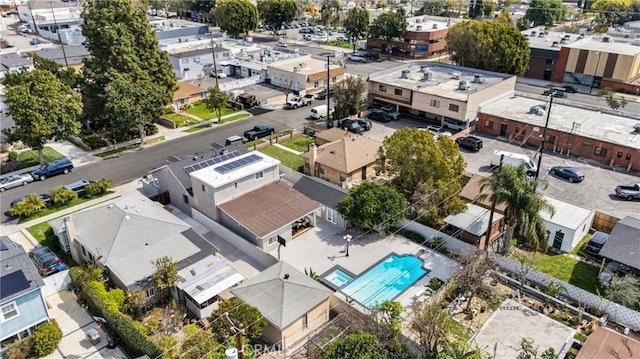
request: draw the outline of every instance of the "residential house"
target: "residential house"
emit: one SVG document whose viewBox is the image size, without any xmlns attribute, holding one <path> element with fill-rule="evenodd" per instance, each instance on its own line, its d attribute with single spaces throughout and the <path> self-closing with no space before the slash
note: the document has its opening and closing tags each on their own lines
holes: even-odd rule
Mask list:
<svg viewBox="0 0 640 359">
<path fill-rule="evenodd" d="M 610 234 L 608 239 L 601 248 L 599 254 L 603 259 L 603 264 L 609 260 L 609 263 L 601 274 L 606 280 L 610 279 L 613 274 L 627 273 L 634 270 L 640 273 L 640 219 L 628 216 L 620 220 L 614 227 Z"/>
<path fill-rule="evenodd" d="M 640 171 L 640 144 L 637 140 L 639 128 L 637 126 L 640 115 L 631 113 L 623 113 L 609 109 L 584 105 L 555 98 L 547 123 L 546 110 L 535 111 L 534 107 L 546 106 L 548 100 L 547 96 L 527 95 L 526 97 L 516 96 L 505 97 L 484 105 L 479 110 L 479 120 L 476 127 L 477 132 L 501 137 L 535 147 L 541 146 L 541 135 L 546 124 L 545 150 L 576 156 L 600 162 L 606 165 L 628 170 Z"/>
<path fill-rule="evenodd" d="M 177 53 L 169 54 L 169 59 L 173 66 L 175 75 L 178 80 L 184 80 L 196 78 L 204 76 L 210 76 L 210 73 L 213 68 L 213 50 L 209 48 L 207 49 L 201 49 Z M 223 70 L 226 74 L 230 75 L 230 67 L 224 63 L 233 60 L 232 52 L 228 49 L 220 47 L 216 47 L 215 52 L 217 68 Z"/>
<path fill-rule="evenodd" d="M 186 223 L 168 211 L 159 203 L 152 201 L 137 191 L 110 204 L 90 208 L 60 219 L 56 219 L 49 222 L 59 240 L 61 248 L 70 254 L 77 263 L 89 262 L 106 269 L 115 286 L 129 293 L 143 292 L 147 301 L 152 303 L 158 300 L 157 292 L 153 279 L 155 268 L 151 261 L 167 256 L 177 263 L 178 269 L 183 269 L 214 253 L 214 247 L 207 242 Z"/>
<path fill-rule="evenodd" d="M 16 53 L 9 53 L 0 55 L 0 79 L 2 79 L 6 74 L 11 73 L 16 73 L 24 71 L 32 71 L 34 68 L 34 64 L 32 59 L 27 57 L 23 57 Z"/>
<path fill-rule="evenodd" d="M 417 59 L 432 59 L 440 56 L 446 53 L 446 37 L 451 26 L 461 21 L 460 19 L 431 16 L 424 15 L 422 16 L 407 17 L 407 30 L 402 40 L 393 40 L 390 45 L 387 40 L 371 37 L 367 38 L 366 47 L 369 50 L 378 50 L 384 54 L 393 53 L 394 55 Z"/>
<path fill-rule="evenodd" d="M 338 127 L 334 127 L 329 129 L 315 132 L 315 142 L 316 146 L 320 146 L 328 143 L 337 141 L 350 136 L 350 132 L 347 131 Z"/>
<path fill-rule="evenodd" d="M 34 263 L 29 257 L 22 246 L 12 241 L 7 236 L 1 236 L 0 242 L 0 356 L 7 345 L 16 340 L 23 339 L 31 334 L 34 328 L 38 325 L 49 320 L 49 313 L 41 289 L 45 284 Z"/>
<path fill-rule="evenodd" d="M 640 342 L 632 337 L 618 332 L 609 328 L 601 326 L 594 326 L 594 330 L 587 338 L 582 347 L 577 354 L 576 359 L 582 359 L 605 358 L 609 357 L 616 358 L 635 358 L 640 352 Z"/>
<path fill-rule="evenodd" d="M 561 48 L 565 45 L 584 37 L 584 35 L 570 34 L 547 30 L 543 27 L 524 30 L 522 34 L 527 37 L 531 54 L 530 53 L 529 67 L 524 77 L 548 81 L 552 81 L 556 74 L 556 68 L 558 61 Z"/>
<path fill-rule="evenodd" d="M 177 110 L 181 109 L 185 104 L 191 104 L 204 99 L 208 98 L 209 93 L 208 89 L 197 86 L 184 82 L 180 82 L 178 90 L 174 93 L 172 102 L 172 106 Z"/>
<path fill-rule="evenodd" d="M 83 45 L 75 45 L 73 46 L 65 46 L 64 51 L 60 48 L 55 47 L 49 48 L 45 48 L 32 52 L 37 55 L 56 62 L 61 66 L 67 66 L 75 68 L 76 70 L 80 70 L 83 65 L 83 59 L 88 57 L 91 55 Z"/>
<path fill-rule="evenodd" d="M 304 166 L 304 174 L 323 179 L 343 188 L 349 188 L 365 180 L 376 176 L 377 152 L 383 144 L 366 136 L 351 135 L 352 136 L 319 146 L 311 144 L 309 150 L 302 155 L 305 159 Z"/>
<path fill-rule="evenodd" d="M 49 40 L 56 42 L 60 41 L 65 44 L 70 45 L 81 45 L 85 40 L 81 30 L 81 26 L 83 21 L 81 17 L 82 9 L 80 5 L 74 1 L 58 1 L 36 0 L 30 0 L 24 5 L 19 5 L 17 9 L 21 22 L 28 24 L 33 32 L 37 32 L 41 36 Z"/>
<path fill-rule="evenodd" d="M 266 320 L 268 324 L 263 331 L 263 337 L 270 342 L 277 345 L 285 350 L 286 356 L 288 349 L 295 347 L 301 340 L 306 341 L 310 333 L 324 325 L 329 321 L 330 302 L 332 296 L 332 292 L 319 283 L 282 260 L 268 268 L 260 274 L 231 290 L 234 295 L 247 304 L 257 308 Z"/>
<path fill-rule="evenodd" d="M 323 88 L 327 87 L 327 80 L 331 88 L 337 83 L 342 81 L 346 73 L 346 68 L 343 64 L 334 62 L 329 65 L 329 72 L 326 67 L 327 61 L 316 59 L 307 55 L 274 62 L 267 65 L 267 76 L 266 81 L 274 85 L 282 88 L 289 89 L 294 93 L 299 94 L 303 94 L 307 92 L 318 92 Z"/>
<path fill-rule="evenodd" d="M 472 128 L 477 120 L 479 107 L 503 97 L 511 96 L 515 87 L 516 76 L 456 66 L 447 64 L 424 61 L 418 61 L 371 73 L 368 82 L 368 95 L 371 102 L 394 105 L 402 113 L 407 113 L 418 119 L 424 118 L 426 122 L 438 123 L 442 124 L 446 121 L 460 121 Z"/>
<path fill-rule="evenodd" d="M 469 178 L 459 195 L 465 202 L 477 205 L 486 209 L 491 209 L 493 204 L 488 196 L 493 192 L 490 188 L 486 187 L 481 191 L 482 187 L 482 180 L 485 176 L 477 174 L 468 174 L 467 177 Z M 506 205 L 502 203 L 496 203 L 495 208 L 496 212 L 503 214 L 506 208 Z M 478 196 L 482 193 L 487 194 L 487 198 L 479 199 Z"/>
<path fill-rule="evenodd" d="M 444 220 L 445 225 L 444 232 L 461 240 L 484 249 L 488 247 L 502 234 L 501 229 L 504 225 L 504 215 L 494 212 L 491 222 L 490 234 L 487 236 L 491 214 L 489 210 L 474 204 L 468 203 L 465 210 L 460 213 L 447 216 Z M 488 242 L 487 237 L 490 237 Z"/>
<path fill-rule="evenodd" d="M 554 208 L 555 212 L 552 217 L 549 212 L 545 211 L 539 213 L 544 220 L 547 232 L 547 241 L 548 247 L 564 252 L 570 252 L 579 244 L 582 239 L 590 230 L 595 215 L 594 211 L 576 206 L 544 195 L 544 199 Z"/>
</svg>

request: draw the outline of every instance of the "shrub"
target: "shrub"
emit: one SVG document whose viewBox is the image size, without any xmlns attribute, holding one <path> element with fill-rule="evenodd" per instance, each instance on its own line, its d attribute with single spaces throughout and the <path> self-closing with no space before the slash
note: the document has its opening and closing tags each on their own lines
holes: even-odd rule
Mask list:
<svg viewBox="0 0 640 359">
<path fill-rule="evenodd" d="M 8 154 L 8 160 L 11 161 L 16 161 L 18 158 L 18 153 L 15 151 L 10 151 Z"/>
<path fill-rule="evenodd" d="M 74 200 L 78 198 L 78 196 L 76 192 L 72 190 L 60 186 L 55 188 L 50 192 L 52 202 L 57 205 L 65 205 Z"/>
<path fill-rule="evenodd" d="M 62 338 L 62 332 L 55 319 L 52 319 L 51 321 L 38 325 L 31 337 L 31 354 L 37 357 L 45 356 L 51 353 L 56 349 Z"/>
<path fill-rule="evenodd" d="M 1 171 L 3 174 L 13 172 L 18 170 L 20 165 L 20 162 L 16 160 L 17 161 L 14 161 L 4 162 L 2 165 Z"/>
<path fill-rule="evenodd" d="M 46 204 L 37 194 L 33 193 L 29 195 L 25 199 L 11 207 L 9 213 L 14 216 L 28 217 L 38 212 L 46 207 Z"/>
<path fill-rule="evenodd" d="M 175 108 L 172 106 L 166 106 L 162 111 L 162 115 L 170 114 L 175 113 Z"/>
<path fill-rule="evenodd" d="M 16 341 L 10 344 L 6 352 L 4 353 L 6 358 L 17 359 L 27 359 L 31 351 L 30 342 L 31 344 L 31 337 L 25 339 Z"/>
<path fill-rule="evenodd" d="M 88 184 L 85 188 L 85 192 L 87 196 L 91 197 L 96 195 L 100 195 L 105 193 L 113 186 L 113 182 L 111 180 L 107 179 L 102 179 L 98 181 L 97 182 Z"/>
<path fill-rule="evenodd" d="M 93 133 L 88 135 L 87 135 L 82 138 L 83 142 L 92 149 L 96 149 L 104 147 L 108 145 L 108 143 L 104 138 L 97 134 Z"/>
<path fill-rule="evenodd" d="M 421 244 L 425 243 L 426 240 L 424 236 L 420 233 L 405 229 L 401 229 L 398 233 L 403 236 L 411 240 L 416 243 Z"/>
<path fill-rule="evenodd" d="M 69 136 L 67 139 L 72 143 L 85 151 L 89 151 L 92 149 L 88 145 L 84 143 L 80 137 L 76 136 Z"/>
</svg>

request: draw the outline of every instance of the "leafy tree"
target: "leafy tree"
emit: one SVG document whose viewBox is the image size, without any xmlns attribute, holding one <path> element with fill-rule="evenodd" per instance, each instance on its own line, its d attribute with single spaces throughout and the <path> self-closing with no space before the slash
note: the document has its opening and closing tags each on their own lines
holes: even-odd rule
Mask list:
<svg viewBox="0 0 640 359">
<path fill-rule="evenodd" d="M 451 139 L 440 136 L 437 140 L 429 131 L 423 131 L 413 128 L 406 128 L 397 131 L 384 139 L 383 144 L 378 153 L 379 171 L 391 177 L 393 186 L 401 192 L 411 203 L 413 212 L 421 222 L 434 225 L 449 214 L 458 213 L 464 209 L 464 203 L 457 194 L 461 191 L 465 163 L 456 144 Z"/>
<path fill-rule="evenodd" d="M 516 359 L 559 359 L 553 348 L 549 348 L 544 351 L 539 357 L 538 354 L 538 348 L 534 346 L 533 340 L 525 337 L 521 341 L 519 350 Z"/>
<path fill-rule="evenodd" d="M 78 193 L 72 190 L 68 189 L 61 186 L 58 186 L 53 189 L 50 194 L 51 196 L 51 200 L 53 204 L 60 205 L 64 205 L 78 198 Z"/>
<path fill-rule="evenodd" d="M 605 285 L 606 291 L 606 296 L 608 300 L 618 303 L 624 306 L 632 308 L 640 304 L 640 280 L 636 277 L 632 275 L 621 276 L 614 276 L 609 283 Z"/>
<path fill-rule="evenodd" d="M 421 301 L 413 305 L 413 315 L 410 322 L 410 327 L 416 334 L 423 353 L 423 357 L 430 358 L 437 358 L 439 348 L 446 342 L 448 321 L 448 316 L 441 308 L 439 304 L 428 301 Z"/>
<path fill-rule="evenodd" d="M 217 115 L 218 121 L 219 123 L 221 120 L 221 112 L 223 108 L 228 104 L 229 98 L 227 94 L 223 91 L 216 87 L 211 87 L 213 88 L 209 88 L 209 95 L 205 102 L 206 108 L 210 111 L 215 111 Z"/>
<path fill-rule="evenodd" d="M 320 14 L 320 23 L 327 26 L 331 26 L 335 27 L 339 24 L 341 7 L 340 1 L 336 0 L 322 0 Z"/>
<path fill-rule="evenodd" d="M 81 74 L 71 67 L 63 69 L 58 63 L 52 60 L 42 57 L 38 55 L 34 52 L 27 55 L 33 59 L 35 68 L 49 71 L 57 77 L 66 85 L 74 89 L 80 84 L 81 78 Z"/>
<path fill-rule="evenodd" d="M 212 15 L 215 19 L 220 28 L 230 36 L 236 38 L 253 30 L 256 28 L 258 21 L 258 12 L 256 6 L 247 0 L 218 0 L 216 4 L 216 8 L 212 11 Z"/>
<path fill-rule="evenodd" d="M 44 164 L 43 151 L 44 145 L 50 140 L 64 140 L 69 136 L 79 134 L 80 124 L 77 119 L 82 110 L 80 96 L 49 71 L 39 69 L 29 72 L 21 72 L 15 77 L 10 77 L 12 83 L 5 86 L 5 100 L 16 126 L 2 130 L 7 137 L 9 142 L 21 141 L 26 145 L 38 151 L 40 164 Z"/>
<path fill-rule="evenodd" d="M 271 29 L 276 31 L 279 30 L 284 23 L 289 22 L 295 19 L 297 12 L 297 8 L 295 0 L 259 0 L 257 3 L 258 12 L 264 24 L 268 26 Z"/>
<path fill-rule="evenodd" d="M 383 228 L 389 228 L 395 226 L 399 221 L 405 217 L 407 203 L 405 198 L 396 190 L 392 187 L 371 182 L 365 182 L 350 190 L 344 198 L 338 205 L 338 212 L 345 216 L 349 223 L 366 230 L 373 229 L 374 227 Z"/>
<path fill-rule="evenodd" d="M 151 262 L 155 269 L 153 277 L 155 285 L 162 291 L 172 288 L 180 279 L 178 272 L 178 268 L 176 262 L 172 258 L 168 256 L 158 258 L 157 260 Z"/>
<path fill-rule="evenodd" d="M 244 335 L 250 342 L 259 338 L 262 334 L 263 329 L 266 327 L 267 323 L 258 309 L 247 304 L 237 298 L 231 298 L 219 302 L 219 306 L 213 314 L 214 317 L 211 326 L 213 334 L 219 343 L 224 343 L 226 339 L 234 335 L 234 333 L 230 325 L 229 320 L 237 326 L 242 325 L 244 331 Z M 228 319 L 222 318 L 228 314 Z"/>
<path fill-rule="evenodd" d="M 54 318 L 49 321 L 38 325 L 32 334 L 31 339 L 31 354 L 37 357 L 42 357 L 52 353 L 55 351 L 62 338 L 62 331 Z"/>
<path fill-rule="evenodd" d="M 509 24 L 491 21 L 465 21 L 451 26 L 446 37 L 447 47 L 451 53 L 450 59 L 461 66 L 511 74 L 522 75 L 527 72 L 530 56 L 530 50 L 527 38 L 514 27 Z"/>
<path fill-rule="evenodd" d="M 46 207 L 46 203 L 40 197 L 37 193 L 31 193 L 23 200 L 16 204 L 11 207 L 9 211 L 12 216 L 28 217 L 38 212 Z"/>
<path fill-rule="evenodd" d="M 471 294 L 468 299 L 466 308 L 467 312 L 470 308 L 474 296 L 485 288 L 484 276 L 493 266 L 493 262 L 487 251 L 478 249 L 461 254 L 457 259 L 461 269 L 454 276 L 454 282 L 457 288 L 461 289 L 464 292 L 472 293 Z"/>
<path fill-rule="evenodd" d="M 192 11 L 201 12 L 210 12 L 211 9 L 215 6 L 216 2 L 216 0 L 200 0 L 196 1 L 193 1 L 191 8 Z"/>
<path fill-rule="evenodd" d="M 497 22 L 505 24 L 512 26 L 514 25 L 509 11 L 508 8 L 504 8 L 497 17 L 496 20 Z"/>
<path fill-rule="evenodd" d="M 201 330 L 196 327 L 193 331 L 193 333 L 188 333 L 186 338 L 182 343 L 179 358 L 184 359 L 197 359 L 206 358 L 211 353 L 221 346 L 216 340 L 212 338 L 211 333 L 209 333 L 205 330 Z"/>
<path fill-rule="evenodd" d="M 535 26 L 553 25 L 555 22 L 562 21 L 566 14 L 567 10 L 566 6 L 562 2 L 562 0 L 532 0 L 525 14 L 524 18 L 525 18 L 533 22 Z"/>
<path fill-rule="evenodd" d="M 443 14 L 445 10 L 445 2 L 440 0 L 425 0 L 422 6 L 416 15 L 426 15 L 439 16 Z"/>
<path fill-rule="evenodd" d="M 354 52 L 355 52 L 358 40 L 364 38 L 368 35 L 369 27 L 369 12 L 365 9 L 358 7 L 354 7 L 348 11 L 346 18 L 343 25 L 345 30 L 345 35 L 351 42 Z"/>
<path fill-rule="evenodd" d="M 359 333 L 349 334 L 343 338 L 339 338 L 330 343 L 324 348 L 323 359 L 341 359 L 345 358 L 358 359 L 384 359 L 378 350 L 379 343 L 375 335 L 365 332 L 357 332 Z"/>
<path fill-rule="evenodd" d="M 497 203 L 506 205 L 504 216 L 506 226 L 502 246 L 502 252 L 507 254 L 516 225 L 523 230 L 524 234 L 530 241 L 535 251 L 539 248 L 541 240 L 546 238 L 546 229 L 540 212 L 545 211 L 553 215 L 555 210 L 535 189 L 540 185 L 546 186 L 546 182 L 539 180 L 528 180 L 525 166 L 516 167 L 507 165 L 491 176 L 483 178 L 478 199 L 482 200 L 487 198 Z M 484 193 L 488 188 L 492 193 Z"/>
<path fill-rule="evenodd" d="M 393 301 L 385 301 L 376 307 L 372 312 L 371 316 L 375 323 L 374 327 L 376 336 L 381 346 L 380 351 L 386 353 L 385 357 L 394 358 L 399 358 L 404 356 L 406 351 L 401 342 L 402 328 L 402 314 L 405 310 L 401 303 Z"/>
<path fill-rule="evenodd" d="M 334 86 L 334 96 L 335 106 L 334 119 L 341 119 L 353 115 L 359 114 L 362 109 L 364 104 L 363 97 L 367 87 L 367 83 L 359 76 L 348 76 L 341 82 Z"/>
<path fill-rule="evenodd" d="M 614 92 L 609 88 L 604 89 L 600 89 L 598 92 L 598 96 L 605 99 L 610 108 L 615 109 L 622 109 L 630 102 L 627 98 L 623 96 L 618 97 L 614 95 Z"/>
<path fill-rule="evenodd" d="M 633 17 L 632 0 L 597 0 L 591 5 L 591 9 L 599 11 L 598 12 L 594 22 L 599 25 L 605 26 L 622 25 L 627 22 L 632 20 Z"/>
<path fill-rule="evenodd" d="M 460 18 L 462 14 L 466 12 L 468 4 L 465 0 L 445 0 L 444 3 L 444 11 L 441 16 L 449 17 Z"/>
<path fill-rule="evenodd" d="M 82 28 L 86 46 L 91 55 L 83 60 L 83 72 L 85 79 L 82 88 L 85 99 L 85 115 L 94 129 L 114 129 L 115 134 L 122 138 L 123 127 L 137 127 L 154 119 L 171 100 L 177 86 L 172 66 L 165 51 L 160 50 L 156 36 L 146 17 L 146 9 L 129 0 L 88 0 L 83 3 L 82 17 L 84 21 Z M 114 115 L 112 109 L 118 110 L 118 115 Z M 126 110 L 127 106 L 137 108 Z M 139 120 L 137 114 L 143 115 Z"/>
<path fill-rule="evenodd" d="M 163 353 L 162 358 L 171 359 L 177 359 L 180 357 L 179 344 L 178 339 L 171 335 L 163 335 L 159 340 L 158 344 L 162 349 Z"/>
<path fill-rule="evenodd" d="M 387 45 L 390 59 L 391 55 L 391 44 L 394 39 L 402 39 L 407 30 L 407 20 L 401 12 L 385 12 L 377 17 L 372 23 L 369 30 L 371 37 L 384 39 L 388 44 Z"/>
</svg>

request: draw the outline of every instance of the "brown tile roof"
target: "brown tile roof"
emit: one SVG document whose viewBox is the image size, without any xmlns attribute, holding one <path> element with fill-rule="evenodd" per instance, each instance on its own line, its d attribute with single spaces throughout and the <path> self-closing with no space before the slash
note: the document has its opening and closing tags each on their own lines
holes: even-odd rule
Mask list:
<svg viewBox="0 0 640 359">
<path fill-rule="evenodd" d="M 480 193 L 481 181 L 485 176 L 480 175 L 476 174 L 472 174 L 471 177 L 467 183 L 463 188 L 459 196 L 465 200 L 465 201 L 473 203 L 482 207 L 490 209 L 492 204 L 492 203 L 489 199 L 481 200 L 475 200 Z M 500 213 L 504 213 L 507 205 L 501 204 L 496 204 L 496 211 Z M 484 193 L 491 194 L 491 189 L 485 187 Z"/>
<path fill-rule="evenodd" d="M 318 209 L 321 205 L 309 199 L 299 192 L 288 186 L 280 182 L 275 182 L 243 195 L 237 198 L 219 205 L 220 209 L 259 237 L 263 237 L 285 226 Z"/>
<path fill-rule="evenodd" d="M 354 135 L 333 142 L 322 145 L 317 148 L 317 158 L 316 162 L 325 167 L 331 168 L 343 173 L 351 173 L 376 161 L 378 150 L 383 144 L 366 136 L 360 136 Z M 302 156 L 309 158 L 310 154 L 307 152 Z"/>
<path fill-rule="evenodd" d="M 317 132 L 315 135 L 316 138 L 319 139 L 329 142 L 333 142 L 339 140 L 348 136 L 349 132 L 343 129 L 337 127 L 333 127 L 333 128 Z"/>
<path fill-rule="evenodd" d="M 175 92 L 173 96 L 173 100 L 177 100 L 190 97 L 193 95 L 199 94 L 204 92 L 208 92 L 208 90 L 204 88 L 187 83 L 181 82 L 183 83 L 179 83 L 179 89 Z"/>
<path fill-rule="evenodd" d="M 578 353 L 576 359 L 620 358 L 621 359 L 627 359 L 638 358 L 640 355 L 640 342 L 630 338 L 610 329 L 597 326 L 594 331 L 587 339 L 583 346 Z"/>
</svg>

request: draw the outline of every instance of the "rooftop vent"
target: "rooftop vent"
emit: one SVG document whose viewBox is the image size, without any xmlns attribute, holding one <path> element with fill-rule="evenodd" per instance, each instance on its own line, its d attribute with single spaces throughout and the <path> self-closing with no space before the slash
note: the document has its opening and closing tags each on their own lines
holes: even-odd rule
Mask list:
<svg viewBox="0 0 640 359">
<path fill-rule="evenodd" d="M 585 35 L 584 33 L 580 33 L 578 37 L 578 39 L 582 39 L 586 36 Z"/>
<path fill-rule="evenodd" d="M 465 80 L 460 80 L 459 83 L 458 89 L 462 91 L 464 91 L 469 90 L 469 86 L 467 81 Z"/>
<path fill-rule="evenodd" d="M 545 33 L 544 32 L 540 32 L 538 35 L 539 38 L 541 38 L 545 37 Z"/>
<path fill-rule="evenodd" d="M 284 274 L 283 278 L 286 280 L 289 279 L 290 275 L 289 277 L 289 274 Z"/>
<path fill-rule="evenodd" d="M 128 216 L 124 216 L 124 220 L 128 222 L 129 221 L 131 220 L 131 217 L 127 215 Z"/>
<path fill-rule="evenodd" d="M 402 78 L 406 79 L 409 78 L 410 70 L 402 70 L 401 77 Z"/>
<path fill-rule="evenodd" d="M 114 206 L 114 204 L 110 204 L 106 207 L 109 209 L 113 208 Z"/>
<path fill-rule="evenodd" d="M 293 71 L 294 73 L 298 73 L 300 70 L 301 69 L 297 66 L 294 66 Z"/>
<path fill-rule="evenodd" d="M 417 25 L 416 28 L 417 31 L 422 31 L 422 25 Z"/>
<path fill-rule="evenodd" d="M 542 106 L 538 105 L 534 106 L 532 106 L 529 111 L 530 114 L 535 114 L 541 116 L 542 116 L 545 114 L 545 110 Z"/>
<path fill-rule="evenodd" d="M 568 34 L 565 34 L 564 37 L 565 40 L 570 40 L 571 38 L 572 37 Z"/>
<path fill-rule="evenodd" d="M 449 26 L 451 25 L 451 18 L 448 18 L 446 23 L 448 27 Z"/>
<path fill-rule="evenodd" d="M 610 43 L 611 42 L 611 38 L 608 36 L 604 36 L 606 37 L 603 37 L 602 41 L 606 43 Z"/>
<path fill-rule="evenodd" d="M 454 79 L 459 79 L 460 77 L 460 73 L 456 72 L 452 72 L 454 73 L 451 73 L 451 78 Z"/>
<path fill-rule="evenodd" d="M 554 41 L 551 46 L 554 47 L 559 47 L 559 45 L 558 41 Z"/>
<path fill-rule="evenodd" d="M 432 29 L 437 29 L 438 27 L 438 25 L 439 24 L 435 23 L 432 25 Z"/>
<path fill-rule="evenodd" d="M 420 72 L 427 72 L 429 70 L 429 66 L 420 66 Z"/>
<path fill-rule="evenodd" d="M 416 19 L 416 23 L 418 24 L 422 23 L 422 19 Z"/>
<path fill-rule="evenodd" d="M 426 81 L 431 81 L 433 76 L 433 72 L 429 71 L 425 71 L 423 75 L 423 80 Z"/>
<path fill-rule="evenodd" d="M 640 124 L 636 124 L 635 126 L 634 124 L 634 132 L 636 133 L 640 133 Z"/>
<path fill-rule="evenodd" d="M 561 38 L 559 42 L 562 44 L 563 44 L 567 41 L 566 40 L 565 38 Z"/>
<path fill-rule="evenodd" d="M 531 33 L 531 37 L 535 37 L 537 34 L 537 32 L 536 31 L 532 31 Z"/>
<path fill-rule="evenodd" d="M 473 82 L 476 83 L 483 83 L 484 81 L 484 79 L 482 75 L 480 74 L 474 74 L 474 78 Z"/>
</svg>

